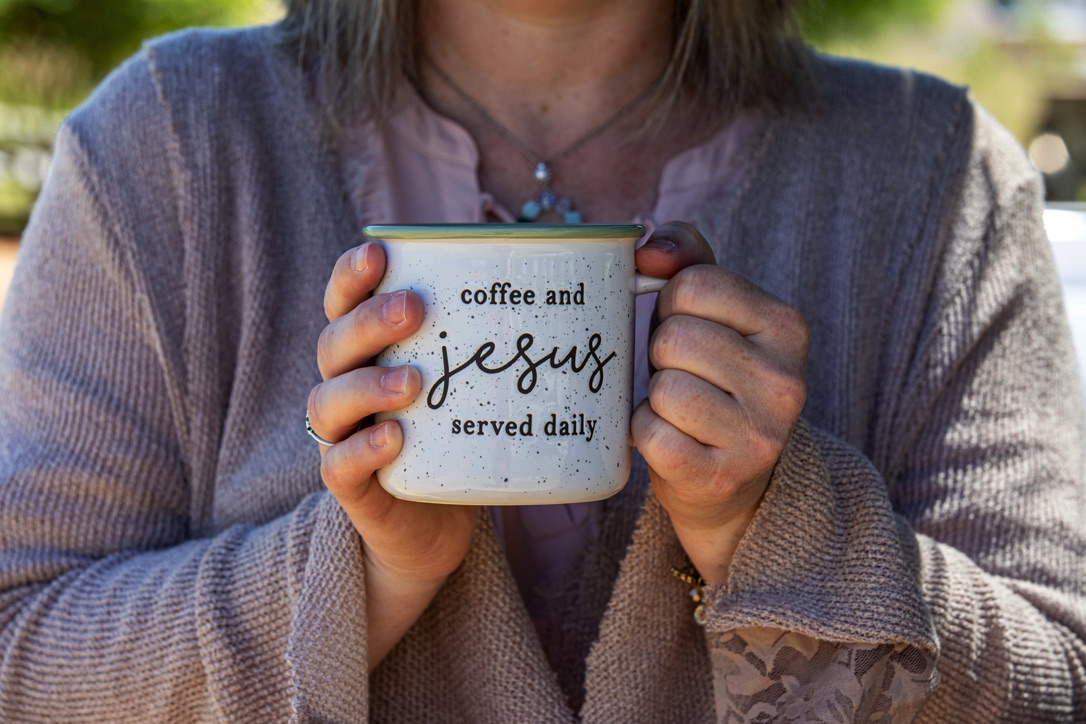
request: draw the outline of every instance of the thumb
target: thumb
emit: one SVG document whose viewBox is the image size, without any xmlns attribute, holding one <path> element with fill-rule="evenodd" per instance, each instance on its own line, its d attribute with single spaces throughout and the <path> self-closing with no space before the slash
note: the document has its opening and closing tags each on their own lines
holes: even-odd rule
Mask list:
<svg viewBox="0 0 1086 724">
<path fill-rule="evenodd" d="M 686 222 L 672 221 L 659 226 L 644 245 L 637 250 L 634 260 L 639 271 L 649 276 L 665 279 L 669 279 L 682 269 L 691 265 L 716 263 L 714 252 L 702 234 L 692 225 Z"/>
</svg>

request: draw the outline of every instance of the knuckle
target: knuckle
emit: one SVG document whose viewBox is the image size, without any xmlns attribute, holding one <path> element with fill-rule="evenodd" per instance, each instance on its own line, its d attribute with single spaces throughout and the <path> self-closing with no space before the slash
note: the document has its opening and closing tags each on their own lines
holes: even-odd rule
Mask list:
<svg viewBox="0 0 1086 724">
<path fill-rule="evenodd" d="M 694 265 L 681 270 L 671 279 L 672 291 L 672 302 L 675 309 L 680 312 L 693 309 L 697 301 L 703 293 L 706 283 L 707 271 L 710 267 L 702 265 Z"/>
<path fill-rule="evenodd" d="M 650 445 L 652 439 L 656 433 L 653 429 L 653 427 L 656 416 L 652 408 L 650 400 L 644 400 L 635 408 L 631 417 L 631 433 L 638 447 L 646 447 Z"/>
<path fill-rule="evenodd" d="M 322 479 L 327 489 L 338 499 L 343 499 L 349 491 L 349 476 L 345 470 L 340 456 L 334 448 L 330 448 L 321 458 L 320 470 Z"/>
<path fill-rule="evenodd" d="M 679 359 L 685 323 L 682 318 L 673 316 L 666 319 L 661 322 L 654 334 L 651 347 L 651 358 L 654 365 L 658 368 L 664 368 L 673 365 Z"/>
<path fill-rule="evenodd" d="M 666 478 L 689 482 L 703 479 L 706 472 L 704 455 L 693 454 L 686 443 L 683 435 L 661 418 L 656 417 L 644 426 L 642 437 L 638 442 L 638 446 L 655 469 Z"/>
<path fill-rule="evenodd" d="M 784 338 L 794 343 L 796 347 L 806 350 L 810 335 L 809 323 L 805 315 L 797 309 L 782 302 L 775 305 L 772 311 L 772 317 Z"/>
<path fill-rule="evenodd" d="M 760 472 L 770 469 L 777 461 L 783 449 L 783 442 L 775 432 L 766 428 L 759 428 L 750 435 L 747 442 L 748 452 L 748 457 L 755 472 Z"/>
<path fill-rule="evenodd" d="M 660 417 L 653 417 L 644 426 L 642 432 L 643 439 L 638 444 L 655 459 L 666 459 L 668 455 L 668 450 L 671 446 L 669 442 L 669 427 Z"/>
<path fill-rule="evenodd" d="M 770 368 L 764 379 L 764 388 L 771 409 L 778 410 L 790 414 L 802 409 L 806 396 L 806 386 L 803 378 L 793 373 L 776 368 Z"/>
<path fill-rule="evenodd" d="M 363 445 L 351 444 L 358 438 L 349 438 L 342 443 L 328 449 L 322 458 L 320 467 L 322 479 L 326 487 L 342 505 L 349 505 L 352 510 L 365 510 L 368 499 L 372 499 L 372 491 L 371 479 L 373 472 L 372 457 Z"/>
<path fill-rule="evenodd" d="M 665 416 L 674 408 L 684 392 L 685 382 L 682 373 L 674 370 L 665 369 L 657 372 L 653 377 L 652 386 L 649 392 L 649 402 L 653 409 L 658 415 Z"/>
<path fill-rule="evenodd" d="M 675 347 L 678 343 L 677 335 L 675 335 L 675 326 L 674 317 L 669 317 L 662 321 L 653 336 L 653 343 L 648 349 L 648 355 L 654 365 L 659 369 L 667 367 L 674 358 Z"/>
<path fill-rule="evenodd" d="M 322 385 L 318 384 L 312 388 L 308 396 L 307 403 L 307 410 L 310 418 L 310 422 L 315 430 L 324 429 L 321 419 L 321 400 L 322 394 L 321 389 Z"/>
<path fill-rule="evenodd" d="M 651 402 L 645 401 L 635 411 L 632 423 L 632 429 L 639 449 L 648 452 L 655 448 L 663 431 L 661 426 L 662 421 L 651 408 Z"/>
<path fill-rule="evenodd" d="M 810 343 L 810 328 L 809 323 L 805 315 L 797 311 L 796 313 L 799 317 L 796 329 L 793 338 L 796 344 L 796 348 L 804 365 L 805 365 Z"/>
<path fill-rule="evenodd" d="M 786 304 L 786 322 L 788 326 L 798 338 L 805 340 L 809 340 L 810 332 L 809 323 L 805 315 L 799 310 Z"/>
<path fill-rule="evenodd" d="M 323 306 L 326 317 L 329 321 L 333 321 L 340 314 L 335 302 L 341 296 L 342 278 L 345 269 L 350 269 L 350 258 L 352 251 L 348 250 L 338 258 L 325 289 Z"/>
<path fill-rule="evenodd" d="M 334 369 L 333 361 L 332 338 L 335 333 L 335 324 L 327 324 L 319 335 L 317 343 L 317 355 L 318 367 L 324 379 L 328 378 L 330 370 Z"/>
</svg>

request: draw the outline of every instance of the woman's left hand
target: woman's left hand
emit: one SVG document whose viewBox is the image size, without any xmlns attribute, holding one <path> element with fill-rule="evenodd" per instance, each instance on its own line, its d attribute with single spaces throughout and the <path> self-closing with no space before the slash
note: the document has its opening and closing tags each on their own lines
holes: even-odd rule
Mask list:
<svg viewBox="0 0 1086 724">
<path fill-rule="evenodd" d="M 648 463 L 654 492 L 668 513 L 682 545 L 703 578 L 710 583 L 726 583 L 734 551 L 751 522 L 804 403 L 808 332 L 805 316 L 735 272 L 702 263 L 680 269 L 660 293 L 657 304 L 659 324 L 649 340 L 649 358 L 656 370 L 649 381 L 648 398 L 633 412 L 632 431 L 638 448 Z M 681 257 L 712 262 L 712 253 L 702 235 L 689 224 L 671 223 L 659 227 L 639 254 L 638 265 L 643 272 L 668 277 L 667 241 L 672 243 L 673 265 Z"/>
</svg>

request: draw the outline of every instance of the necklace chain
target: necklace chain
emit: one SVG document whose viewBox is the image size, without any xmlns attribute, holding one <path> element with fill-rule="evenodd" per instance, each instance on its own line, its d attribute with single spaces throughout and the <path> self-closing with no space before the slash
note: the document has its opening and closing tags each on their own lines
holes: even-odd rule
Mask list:
<svg viewBox="0 0 1086 724">
<path fill-rule="evenodd" d="M 636 97 L 624 105 L 600 124 L 548 158 L 542 157 L 495 118 L 472 96 L 449 77 L 430 56 L 426 54 L 425 59 L 440 79 L 466 103 L 489 125 L 531 163 L 535 165 L 534 176 L 541 188 L 539 197 L 528 201 L 521 207 L 520 221 L 534 221 L 544 212 L 561 213 L 567 223 L 580 223 L 581 214 L 574 210 L 569 199 L 557 197 L 551 190 L 550 185 L 553 178 L 553 165 L 567 158 L 580 148 L 601 135 L 637 106 L 653 94 L 663 80 L 662 75 Z"/>
</svg>

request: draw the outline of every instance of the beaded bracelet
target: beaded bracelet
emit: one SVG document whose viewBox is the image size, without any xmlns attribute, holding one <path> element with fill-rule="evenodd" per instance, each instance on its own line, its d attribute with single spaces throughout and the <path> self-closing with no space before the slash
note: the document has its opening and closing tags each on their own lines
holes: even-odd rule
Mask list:
<svg viewBox="0 0 1086 724">
<path fill-rule="evenodd" d="M 693 616 L 696 623 L 703 626 L 707 623 L 707 613 L 703 601 L 703 588 L 708 584 L 697 570 L 693 563 L 688 559 L 683 568 L 671 567 L 672 574 L 679 580 L 691 586 L 689 594 L 694 602 L 698 604 L 695 609 Z"/>
</svg>

